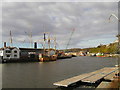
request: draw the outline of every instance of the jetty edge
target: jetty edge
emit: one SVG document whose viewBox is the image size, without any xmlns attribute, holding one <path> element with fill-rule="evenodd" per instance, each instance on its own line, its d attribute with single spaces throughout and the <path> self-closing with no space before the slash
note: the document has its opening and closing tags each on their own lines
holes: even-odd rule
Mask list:
<svg viewBox="0 0 120 90">
<path fill-rule="evenodd" d="M 114 72 L 115 72 L 119 69 L 116 67 L 106 67 L 104 68 L 103 68 L 99 70 L 98 70 L 88 73 L 83 74 L 69 78 L 64 80 L 53 83 L 53 85 L 55 85 L 59 87 L 67 87 L 71 86 L 71 85 L 76 83 L 79 82 L 83 82 L 92 83 L 90 84 L 95 83 L 101 79 L 102 79 L 107 76 Z"/>
</svg>

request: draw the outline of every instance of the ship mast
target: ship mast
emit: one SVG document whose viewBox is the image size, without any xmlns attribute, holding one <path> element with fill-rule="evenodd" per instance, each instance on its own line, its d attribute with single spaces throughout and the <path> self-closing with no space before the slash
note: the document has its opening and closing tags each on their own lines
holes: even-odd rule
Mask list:
<svg viewBox="0 0 120 90">
<path fill-rule="evenodd" d="M 54 37 L 54 43 L 55 53 L 56 51 L 56 37 Z"/>
<path fill-rule="evenodd" d="M 30 47 L 32 47 L 32 30 L 30 33 Z"/>
<path fill-rule="evenodd" d="M 10 29 L 10 45 L 13 46 L 12 37 L 12 33 Z"/>
<path fill-rule="evenodd" d="M 46 33 L 44 31 L 44 42 L 43 47 L 44 53 L 45 55 L 45 45 L 46 37 Z"/>
<path fill-rule="evenodd" d="M 48 56 L 50 53 L 50 33 L 48 33 Z"/>
</svg>

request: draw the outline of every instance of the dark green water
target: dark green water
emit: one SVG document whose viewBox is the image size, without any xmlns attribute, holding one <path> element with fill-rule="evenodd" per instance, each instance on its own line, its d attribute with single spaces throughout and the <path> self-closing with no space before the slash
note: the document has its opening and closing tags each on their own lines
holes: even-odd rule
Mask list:
<svg viewBox="0 0 120 90">
<path fill-rule="evenodd" d="M 100 69 L 104 67 L 108 67 L 115 66 L 117 63 L 117 59 L 115 58 L 111 58 L 93 57 L 87 57 L 82 56 L 80 57 L 74 57 L 70 59 L 56 60 L 58 61 L 50 62 L 40 62 L 22 63 L 10 63 L 2 64 L 2 87 L 5 88 L 53 88 L 57 86 L 53 86 L 53 84 L 54 82 L 69 78 L 80 74 L 90 72 L 95 70 Z"/>
</svg>

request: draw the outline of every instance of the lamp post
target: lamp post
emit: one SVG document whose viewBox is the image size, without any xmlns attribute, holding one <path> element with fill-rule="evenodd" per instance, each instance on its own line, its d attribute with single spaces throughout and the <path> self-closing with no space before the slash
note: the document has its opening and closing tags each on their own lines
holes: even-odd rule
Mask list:
<svg viewBox="0 0 120 90">
<path fill-rule="evenodd" d="M 120 35 L 119 33 L 116 37 L 118 38 L 118 42 L 117 49 L 118 59 L 117 57 L 118 61 L 117 60 L 118 63 L 118 71 L 120 75 Z"/>
<path fill-rule="evenodd" d="M 118 52 L 116 53 L 120 54 L 120 35 L 119 33 L 116 37 L 118 38 Z"/>
<path fill-rule="evenodd" d="M 118 56 L 117 60 L 118 58 L 118 65 L 119 75 L 120 73 L 120 34 L 118 30 L 118 35 L 116 36 L 118 39 L 117 52 Z M 109 22 L 110 22 L 110 18 L 113 16 L 114 17 L 118 20 L 119 23 L 120 21 L 120 20 L 115 14 L 111 14 L 109 18 Z M 118 29 L 119 31 L 119 28 Z"/>
</svg>

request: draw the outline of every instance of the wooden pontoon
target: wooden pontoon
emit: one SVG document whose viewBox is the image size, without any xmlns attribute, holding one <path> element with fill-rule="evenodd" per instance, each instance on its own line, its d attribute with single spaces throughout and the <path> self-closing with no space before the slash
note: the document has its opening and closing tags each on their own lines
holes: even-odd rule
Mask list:
<svg viewBox="0 0 120 90">
<path fill-rule="evenodd" d="M 89 73 L 82 74 L 71 78 L 67 79 L 57 82 L 56 82 L 52 84 L 60 87 L 67 87 L 71 85 L 80 81 L 82 82 L 93 83 L 94 83 L 99 80 L 112 73 L 116 71 L 117 69 L 118 68 L 110 67 L 106 67 L 108 68 L 104 68 L 93 72 Z"/>
</svg>

